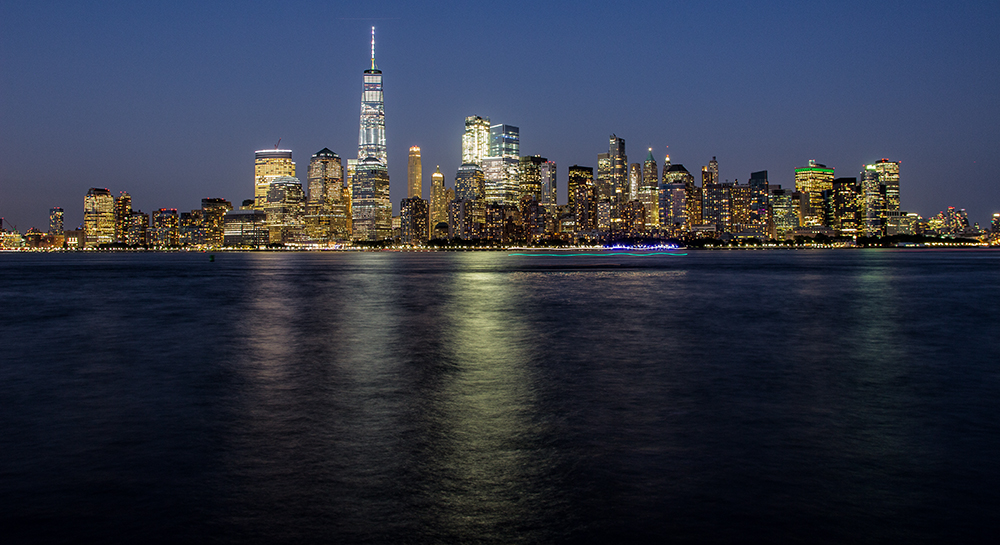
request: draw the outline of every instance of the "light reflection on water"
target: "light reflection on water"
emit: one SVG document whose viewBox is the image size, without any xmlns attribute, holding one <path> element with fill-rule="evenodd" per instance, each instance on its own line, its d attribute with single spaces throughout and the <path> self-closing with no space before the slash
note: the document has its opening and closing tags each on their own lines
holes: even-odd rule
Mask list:
<svg viewBox="0 0 1000 545">
<path fill-rule="evenodd" d="M 405 254 L 222 254 L 211 264 L 198 255 L 3 256 L 0 296 L 15 311 L 1 317 L 0 409 L 0 518 L 16 540 L 170 541 L 165 536 L 228 542 L 547 542 L 797 540 L 844 542 L 972 540 L 997 527 L 989 522 L 1000 485 L 993 458 L 1000 445 L 997 413 L 1000 271 L 996 252 L 693 252 L 684 258 L 522 258 L 493 253 Z"/>
</svg>

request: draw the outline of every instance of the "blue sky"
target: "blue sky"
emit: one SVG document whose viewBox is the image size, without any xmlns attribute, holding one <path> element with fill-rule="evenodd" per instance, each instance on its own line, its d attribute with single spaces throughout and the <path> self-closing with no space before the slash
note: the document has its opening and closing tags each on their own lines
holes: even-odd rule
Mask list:
<svg viewBox="0 0 1000 545">
<path fill-rule="evenodd" d="M 771 183 L 792 187 L 794 169 L 812 159 L 836 168 L 837 176 L 857 176 L 863 164 L 883 157 L 901 161 L 901 207 L 928 217 L 949 205 L 968 209 L 972 220 L 984 223 L 1000 208 L 1000 107 L 996 99 L 1000 85 L 1000 5 L 995 2 L 694 2 L 510 2 L 482 4 L 463 2 L 6 2 L 0 5 L 0 214 L 23 231 L 32 225 L 45 229 L 49 206 L 63 206 L 68 228 L 81 222 L 83 196 L 92 185 L 131 193 L 136 208 L 198 208 L 202 197 L 223 197 L 237 203 L 252 196 L 253 150 L 275 146 L 292 149 L 303 180 L 310 155 L 327 146 L 345 158 L 356 157 L 362 71 L 367 67 L 370 25 L 376 25 L 379 67 L 384 71 L 390 177 L 395 207 L 405 195 L 407 149 L 414 144 L 423 149 L 425 192 L 435 165 L 440 165 L 450 186 L 460 162 L 460 140 L 465 115 L 480 115 L 520 127 L 522 153 L 543 155 L 559 164 L 559 202 L 565 202 L 566 167 L 575 164 L 594 166 L 612 132 L 625 139 L 630 161 L 642 161 L 649 146 L 661 164 L 664 153 L 693 172 L 717 155 L 722 179 L 745 181 L 751 171 L 768 170 Z"/>
</svg>

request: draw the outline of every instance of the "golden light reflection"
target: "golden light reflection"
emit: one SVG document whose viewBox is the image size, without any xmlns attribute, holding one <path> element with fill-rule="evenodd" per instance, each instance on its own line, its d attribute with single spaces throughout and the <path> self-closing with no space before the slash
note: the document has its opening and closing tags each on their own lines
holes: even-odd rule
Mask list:
<svg viewBox="0 0 1000 545">
<path fill-rule="evenodd" d="M 539 426 L 534 422 L 535 400 L 529 363 L 532 333 L 529 324 L 518 321 L 517 305 L 524 304 L 526 296 L 506 274 L 489 272 L 463 272 L 454 278 L 449 306 L 444 310 L 445 329 L 451 345 L 446 353 L 455 367 L 442 384 L 436 399 L 436 412 L 439 416 L 438 461 L 440 478 L 432 500 L 437 501 L 436 522 L 444 534 L 457 536 L 488 535 L 500 537 L 513 530 L 511 524 L 525 520 L 544 494 L 535 475 L 546 469 L 544 461 L 539 459 Z"/>
</svg>

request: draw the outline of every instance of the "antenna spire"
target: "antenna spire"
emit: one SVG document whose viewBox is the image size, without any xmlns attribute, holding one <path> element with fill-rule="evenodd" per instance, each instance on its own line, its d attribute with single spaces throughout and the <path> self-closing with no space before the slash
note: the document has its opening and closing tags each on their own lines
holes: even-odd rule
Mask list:
<svg viewBox="0 0 1000 545">
<path fill-rule="evenodd" d="M 372 26 L 371 33 L 372 36 L 371 41 L 371 69 L 374 70 L 376 69 L 375 58 L 375 28 L 376 27 Z"/>
</svg>

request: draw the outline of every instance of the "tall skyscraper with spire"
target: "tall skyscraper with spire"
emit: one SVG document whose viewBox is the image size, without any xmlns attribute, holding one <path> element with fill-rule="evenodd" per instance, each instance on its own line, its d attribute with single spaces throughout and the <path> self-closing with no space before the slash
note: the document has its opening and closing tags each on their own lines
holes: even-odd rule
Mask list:
<svg viewBox="0 0 1000 545">
<path fill-rule="evenodd" d="M 385 133 L 382 73 L 376 66 L 375 57 L 375 30 L 373 25 L 371 32 L 371 68 L 364 71 L 360 123 L 358 160 L 362 161 L 370 156 L 377 159 L 386 167 L 387 159 Z"/>
<path fill-rule="evenodd" d="M 371 49 L 371 68 L 364 71 L 360 125 L 358 161 L 352 176 L 352 237 L 356 240 L 376 241 L 391 237 L 392 205 L 390 199 L 384 121 L 384 106 L 382 80 L 382 72 L 377 68 L 375 60 L 375 34 L 372 26 Z"/>
</svg>

